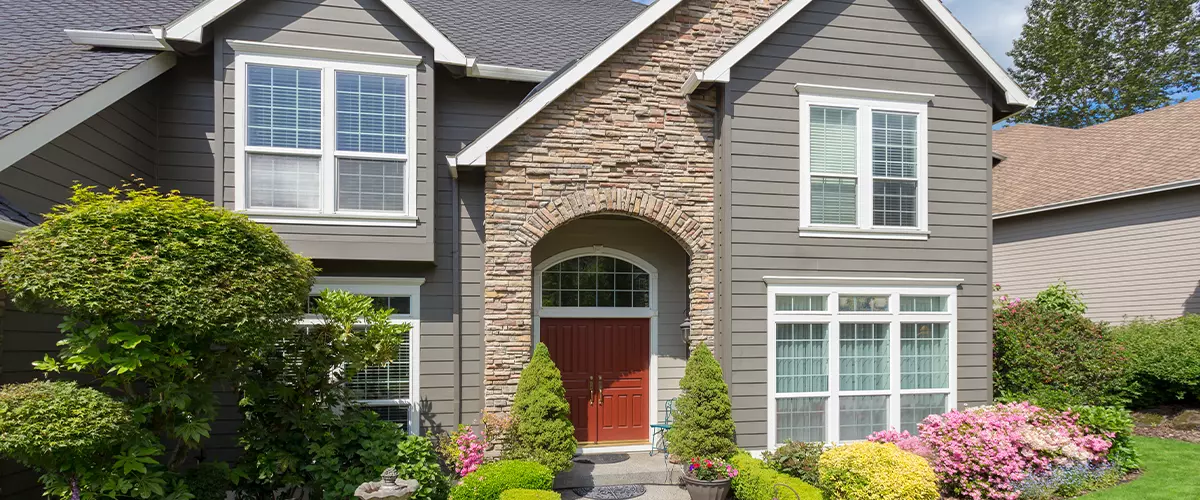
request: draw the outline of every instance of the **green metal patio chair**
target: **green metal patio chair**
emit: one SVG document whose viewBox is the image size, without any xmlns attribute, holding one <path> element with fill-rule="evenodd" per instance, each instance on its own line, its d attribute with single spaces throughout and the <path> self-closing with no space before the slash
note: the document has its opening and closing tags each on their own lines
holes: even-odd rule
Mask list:
<svg viewBox="0 0 1200 500">
<path fill-rule="evenodd" d="M 674 399 L 669 399 L 665 401 L 665 416 L 663 422 L 651 425 L 652 431 L 652 447 L 650 451 L 650 456 L 653 456 L 656 451 L 667 454 L 667 447 L 666 434 L 671 428 L 673 418 L 674 406 Z"/>
</svg>

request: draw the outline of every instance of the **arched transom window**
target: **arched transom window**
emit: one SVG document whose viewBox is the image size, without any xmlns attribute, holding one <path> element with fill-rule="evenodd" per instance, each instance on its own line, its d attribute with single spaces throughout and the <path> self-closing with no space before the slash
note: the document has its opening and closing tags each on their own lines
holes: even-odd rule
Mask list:
<svg viewBox="0 0 1200 500">
<path fill-rule="evenodd" d="M 544 271 L 541 277 L 542 307 L 602 307 L 639 308 L 650 307 L 650 274 L 631 262 L 614 257 L 593 255 L 570 258 Z"/>
</svg>

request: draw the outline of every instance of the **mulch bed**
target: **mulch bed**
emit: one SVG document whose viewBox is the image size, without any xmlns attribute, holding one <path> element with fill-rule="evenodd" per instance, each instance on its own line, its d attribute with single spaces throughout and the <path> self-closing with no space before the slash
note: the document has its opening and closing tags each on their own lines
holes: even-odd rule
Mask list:
<svg viewBox="0 0 1200 500">
<path fill-rule="evenodd" d="M 1138 435 L 1183 441 L 1200 444 L 1200 410 L 1192 407 L 1177 405 L 1169 405 L 1133 413 L 1136 425 L 1134 433 Z"/>
<path fill-rule="evenodd" d="M 1196 430 L 1180 430 L 1162 426 L 1157 427 L 1136 427 L 1134 432 L 1136 435 L 1160 438 L 1177 440 L 1200 444 L 1200 431 Z"/>
</svg>

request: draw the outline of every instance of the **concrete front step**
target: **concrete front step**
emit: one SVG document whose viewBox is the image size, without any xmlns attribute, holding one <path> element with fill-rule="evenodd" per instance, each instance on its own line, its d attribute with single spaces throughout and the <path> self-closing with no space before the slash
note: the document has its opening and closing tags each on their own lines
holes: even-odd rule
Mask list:
<svg viewBox="0 0 1200 500">
<path fill-rule="evenodd" d="M 571 470 L 561 473 L 555 478 L 554 489 L 565 489 L 588 486 L 600 486 L 634 484 L 651 485 L 676 485 L 680 484 L 681 470 L 680 465 L 668 463 L 661 454 L 652 457 L 645 453 L 615 453 L 600 455 L 588 455 L 575 458 L 576 462 Z M 581 462 L 590 461 L 595 463 Z"/>
</svg>

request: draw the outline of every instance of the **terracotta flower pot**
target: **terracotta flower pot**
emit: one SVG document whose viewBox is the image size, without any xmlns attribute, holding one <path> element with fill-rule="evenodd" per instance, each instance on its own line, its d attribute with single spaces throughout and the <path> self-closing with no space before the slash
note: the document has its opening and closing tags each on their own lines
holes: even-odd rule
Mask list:
<svg viewBox="0 0 1200 500">
<path fill-rule="evenodd" d="M 722 480 L 710 481 L 700 480 L 684 475 L 683 479 L 691 500 L 725 500 L 729 495 L 731 484 L 731 479 L 727 478 Z"/>
</svg>

